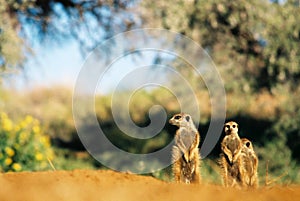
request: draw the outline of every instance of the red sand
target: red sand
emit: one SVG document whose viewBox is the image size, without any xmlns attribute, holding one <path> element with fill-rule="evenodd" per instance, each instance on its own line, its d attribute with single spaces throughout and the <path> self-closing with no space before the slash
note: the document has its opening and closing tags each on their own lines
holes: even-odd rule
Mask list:
<svg viewBox="0 0 300 201">
<path fill-rule="evenodd" d="M 100 201 L 117 201 L 121 200 L 128 201 L 150 201 L 162 200 L 166 201 L 173 200 L 183 201 L 192 200 L 206 200 L 229 201 L 233 200 L 254 201 L 267 201 L 300 200 L 300 186 L 289 186 L 285 187 L 279 186 L 267 187 L 263 187 L 256 190 L 241 190 L 226 188 L 220 186 L 204 184 L 200 185 L 189 185 L 164 182 L 151 177 L 128 174 L 109 171 L 77 170 L 73 171 L 28 172 L 0 174 L 0 201 L 36 201 L 34 200 L 42 201 L 51 200 L 57 201 L 61 200 L 72 201 L 91 201 L 95 200 Z"/>
</svg>

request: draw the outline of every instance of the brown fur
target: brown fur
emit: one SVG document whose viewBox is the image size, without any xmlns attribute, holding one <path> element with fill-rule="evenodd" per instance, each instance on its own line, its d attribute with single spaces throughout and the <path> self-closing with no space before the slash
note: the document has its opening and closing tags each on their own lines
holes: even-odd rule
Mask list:
<svg viewBox="0 0 300 201">
<path fill-rule="evenodd" d="M 173 172 L 174 176 L 176 182 L 189 183 L 200 183 L 200 157 L 198 148 L 200 140 L 200 135 L 198 131 L 195 127 L 193 123 L 192 119 L 190 115 L 181 113 L 182 114 L 177 114 L 173 116 L 170 120 L 170 124 L 178 126 L 180 128 L 176 131 L 175 138 L 175 145 L 173 146 L 172 153 Z"/>
<path fill-rule="evenodd" d="M 242 147 L 242 143 L 239 137 L 238 132 L 238 124 L 235 122 L 230 121 L 232 122 L 227 122 L 224 126 L 225 137 L 223 139 L 221 143 L 221 148 L 222 152 L 220 156 L 220 164 L 222 171 L 223 182 L 226 188 L 227 187 L 236 187 L 245 186 L 244 178 L 243 174 L 244 172 L 242 168 L 243 168 L 243 162 L 241 156 L 240 158 Z"/>
<path fill-rule="evenodd" d="M 244 180 L 247 186 L 257 188 L 258 186 L 258 177 L 257 173 L 258 165 L 258 159 L 254 151 L 251 141 L 246 138 L 243 138 L 241 139 L 243 147 L 242 145 L 241 157 L 243 162 Z"/>
</svg>

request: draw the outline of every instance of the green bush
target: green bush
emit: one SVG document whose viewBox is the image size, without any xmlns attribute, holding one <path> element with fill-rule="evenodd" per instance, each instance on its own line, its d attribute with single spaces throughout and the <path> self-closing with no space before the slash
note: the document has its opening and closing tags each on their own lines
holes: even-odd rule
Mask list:
<svg viewBox="0 0 300 201">
<path fill-rule="evenodd" d="M 51 146 L 49 137 L 43 133 L 43 131 L 38 120 L 29 115 L 16 124 L 10 119 L 6 113 L 1 113 L 0 116 L 0 170 L 5 172 L 10 171 L 21 171 L 25 170 L 29 171 L 34 170 L 44 170 L 50 168 L 48 160 L 53 160 L 53 152 Z"/>
</svg>

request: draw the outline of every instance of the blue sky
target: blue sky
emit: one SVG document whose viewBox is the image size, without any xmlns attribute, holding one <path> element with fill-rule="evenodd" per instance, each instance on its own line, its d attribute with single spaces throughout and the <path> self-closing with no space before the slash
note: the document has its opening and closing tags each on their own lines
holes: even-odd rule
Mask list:
<svg viewBox="0 0 300 201">
<path fill-rule="evenodd" d="M 16 74 L 11 74 L 5 77 L 4 81 L 6 87 L 22 90 L 28 90 L 41 87 L 66 86 L 73 89 L 78 75 L 84 64 L 89 54 L 85 57 L 81 54 L 78 42 L 73 39 L 61 44 L 45 43 L 40 44 L 36 43 L 33 48 L 34 52 L 34 56 L 30 57 L 24 66 L 25 70 L 24 72 L 20 71 Z M 99 80 L 97 91 L 100 93 L 106 93 L 114 89 L 126 74 L 142 66 L 148 66 L 153 65 L 154 53 L 149 51 L 144 52 L 139 52 L 137 56 L 128 55 L 120 58 L 110 66 L 101 80 Z M 139 79 L 147 79 L 147 76 L 152 72 L 139 76 Z M 129 85 L 135 83 L 126 83 Z"/>
<path fill-rule="evenodd" d="M 30 57 L 25 64 L 24 68 L 24 72 L 20 71 L 16 74 L 13 74 L 5 78 L 5 83 L 7 86 L 23 90 L 30 89 L 37 87 L 50 87 L 54 85 L 63 85 L 72 87 L 73 86 L 78 73 L 84 60 L 79 50 L 78 42 L 71 40 L 59 45 L 50 45 L 46 43 L 33 46 L 34 56 Z"/>
</svg>

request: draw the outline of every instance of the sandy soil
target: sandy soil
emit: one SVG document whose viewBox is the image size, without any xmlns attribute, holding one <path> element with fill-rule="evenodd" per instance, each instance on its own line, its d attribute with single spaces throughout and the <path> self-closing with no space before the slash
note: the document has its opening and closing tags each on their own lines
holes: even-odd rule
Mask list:
<svg viewBox="0 0 300 201">
<path fill-rule="evenodd" d="M 164 182 L 151 177 L 141 176 L 110 171 L 75 170 L 75 171 L 30 172 L 0 174 L 0 201 L 29 201 L 64 200 L 73 201 L 82 200 L 91 201 L 95 200 L 100 201 L 117 201 L 122 200 L 127 201 L 147 201 L 162 200 L 166 201 L 171 200 L 179 200 L 183 201 L 192 200 L 210 200 L 225 201 L 236 200 L 267 201 L 300 200 L 300 186 L 291 186 L 283 187 L 281 186 L 265 187 L 255 190 L 246 190 L 226 189 L 220 186 L 204 184 L 200 185 L 189 185 Z"/>
</svg>

